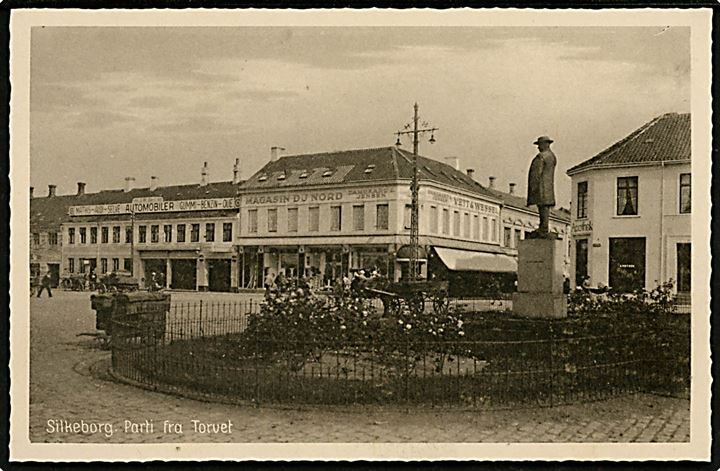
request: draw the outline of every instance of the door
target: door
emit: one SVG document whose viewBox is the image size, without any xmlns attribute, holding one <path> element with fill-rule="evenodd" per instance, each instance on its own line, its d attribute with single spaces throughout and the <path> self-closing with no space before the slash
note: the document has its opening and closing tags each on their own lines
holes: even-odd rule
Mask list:
<svg viewBox="0 0 720 471">
<path fill-rule="evenodd" d="M 220 259 L 215 260 L 208 260 L 208 279 L 209 277 L 208 289 L 212 291 L 230 292 L 231 265 L 230 260 Z"/>
<path fill-rule="evenodd" d="M 58 264 L 48 264 L 48 268 L 51 279 L 51 286 L 56 288 L 59 284 L 60 272 L 60 265 Z"/>
<path fill-rule="evenodd" d="M 645 289 L 645 237 L 638 238 L 609 238 L 609 284 L 612 289 L 621 292 L 630 292 L 639 289 Z"/>
<path fill-rule="evenodd" d="M 575 285 L 578 287 L 582 286 L 585 279 L 588 273 L 588 239 L 578 239 L 576 242 L 575 267 Z"/>
<path fill-rule="evenodd" d="M 197 263 L 195 259 L 172 259 L 171 264 L 172 275 L 171 288 L 173 289 L 192 290 L 196 290 Z"/>
<path fill-rule="evenodd" d="M 686 293 L 690 292 L 691 286 L 691 243 L 676 243 L 677 257 L 677 266 L 676 270 L 677 288 L 677 292 Z"/>
</svg>

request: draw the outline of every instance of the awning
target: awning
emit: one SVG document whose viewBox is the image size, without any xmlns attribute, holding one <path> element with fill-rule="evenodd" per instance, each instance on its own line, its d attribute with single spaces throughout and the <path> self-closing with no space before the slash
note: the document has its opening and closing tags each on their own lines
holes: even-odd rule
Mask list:
<svg viewBox="0 0 720 471">
<path fill-rule="evenodd" d="M 517 272 L 517 260 L 508 255 L 469 251 L 446 248 L 435 247 L 434 250 L 449 270 L 464 271 L 505 272 Z"/>
</svg>

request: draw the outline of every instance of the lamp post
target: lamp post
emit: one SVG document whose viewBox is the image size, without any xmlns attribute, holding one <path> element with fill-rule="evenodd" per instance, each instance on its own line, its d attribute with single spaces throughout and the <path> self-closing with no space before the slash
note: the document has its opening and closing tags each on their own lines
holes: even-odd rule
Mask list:
<svg viewBox="0 0 720 471">
<path fill-rule="evenodd" d="M 399 146 L 402 144 L 400 140 L 400 135 L 412 135 L 413 141 L 413 156 L 412 160 L 413 166 L 411 188 L 411 213 L 410 244 L 411 250 L 409 262 L 409 280 L 414 281 L 418 278 L 419 224 L 419 203 L 418 198 L 419 194 L 418 169 L 417 159 L 418 155 L 419 135 L 425 133 L 432 133 L 429 141 L 431 144 L 435 142 L 434 133 L 439 128 L 429 127 L 427 122 L 420 123 L 420 118 L 418 113 L 419 107 L 416 101 L 414 105 L 414 114 L 412 122 L 405 125 L 404 130 L 396 132 L 397 138 L 396 145 Z"/>
</svg>

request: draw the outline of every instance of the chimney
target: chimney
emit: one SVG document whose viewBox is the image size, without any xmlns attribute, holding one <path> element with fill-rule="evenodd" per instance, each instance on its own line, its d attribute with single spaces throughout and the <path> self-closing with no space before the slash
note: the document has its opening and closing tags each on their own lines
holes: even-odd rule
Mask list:
<svg viewBox="0 0 720 471">
<path fill-rule="evenodd" d="M 158 182 L 159 180 L 157 176 L 151 176 L 150 179 L 150 184 L 149 189 L 150 191 L 154 191 L 157 190 L 158 186 Z"/>
<path fill-rule="evenodd" d="M 444 158 L 445 162 L 456 170 L 459 170 L 460 168 L 459 162 L 459 158 L 456 156 L 449 156 Z"/>
<path fill-rule="evenodd" d="M 233 184 L 239 184 L 241 180 L 240 162 L 240 158 L 235 158 L 235 163 L 233 167 Z"/>
<path fill-rule="evenodd" d="M 85 193 L 85 189 L 86 183 L 82 182 L 77 182 L 77 194 L 78 196 L 86 194 Z"/>
<path fill-rule="evenodd" d="M 206 186 L 208 182 L 208 163 L 204 162 L 201 172 L 201 177 L 200 186 Z"/>
<path fill-rule="evenodd" d="M 51 184 L 49 185 L 48 186 L 48 197 L 52 197 L 56 196 L 56 185 L 52 184 Z"/>
<path fill-rule="evenodd" d="M 474 174 L 475 170 L 470 168 L 465 170 L 468 177 L 471 177 L 469 178 L 474 179 Z"/>
<path fill-rule="evenodd" d="M 509 183 L 509 194 L 514 195 L 515 193 L 515 191 L 516 183 L 511 183 L 513 182 Z"/>
<path fill-rule="evenodd" d="M 495 187 L 495 181 L 496 177 L 492 176 L 489 176 L 489 188 L 494 189 Z"/>
<path fill-rule="evenodd" d="M 271 153 L 270 162 L 275 161 L 283 154 L 281 154 L 285 149 L 285 148 L 277 146 L 272 146 L 271 149 Z"/>
<path fill-rule="evenodd" d="M 135 179 L 134 177 L 125 177 L 125 185 L 124 192 L 129 192 L 133 189 L 134 185 Z"/>
<path fill-rule="evenodd" d="M 34 196 L 34 187 L 31 186 L 30 189 L 30 198 L 32 199 Z"/>
</svg>

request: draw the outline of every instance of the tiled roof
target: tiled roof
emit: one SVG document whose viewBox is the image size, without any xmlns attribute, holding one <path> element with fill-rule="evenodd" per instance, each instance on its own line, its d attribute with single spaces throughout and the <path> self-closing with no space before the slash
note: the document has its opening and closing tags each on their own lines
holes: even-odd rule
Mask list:
<svg viewBox="0 0 720 471">
<path fill-rule="evenodd" d="M 30 200 L 30 223 L 32 230 L 37 231 L 58 228 L 60 224 L 69 218 L 68 211 L 69 206 L 126 203 L 130 203 L 134 198 L 158 196 L 162 196 L 165 200 L 178 200 L 231 197 L 236 195 L 238 186 L 230 181 L 209 183 L 203 187 L 197 184 L 176 185 L 160 187 L 152 191 L 148 188 L 137 188 L 127 192 L 120 190 L 105 190 L 95 193 L 88 193 L 81 195 L 62 195 L 50 197 L 35 197 Z"/>
<path fill-rule="evenodd" d="M 527 199 L 524 197 L 507 193 L 494 189 L 487 189 L 490 191 L 501 200 L 504 206 L 510 207 L 532 212 L 534 214 L 538 214 L 537 206 L 527 206 Z M 551 216 L 563 221 L 569 223 L 571 219 L 569 210 L 563 208 L 551 208 Z"/>
<path fill-rule="evenodd" d="M 383 147 L 379 148 L 339 151 L 324 153 L 284 156 L 275 161 L 269 162 L 251 177 L 241 186 L 241 190 L 260 189 L 278 189 L 291 187 L 346 183 L 358 183 L 412 178 L 412 153 L 396 147 Z M 464 173 L 444 163 L 418 155 L 418 167 L 420 181 L 432 181 L 444 184 L 495 199 L 495 195 Z"/>
<path fill-rule="evenodd" d="M 691 157 L 691 119 L 690 114 L 667 113 L 658 117 L 647 123 L 629 135 L 593 157 L 571 168 L 566 172 L 570 175 L 586 169 L 598 166 L 619 166 L 634 164 L 676 161 L 689 161 Z"/>
</svg>

